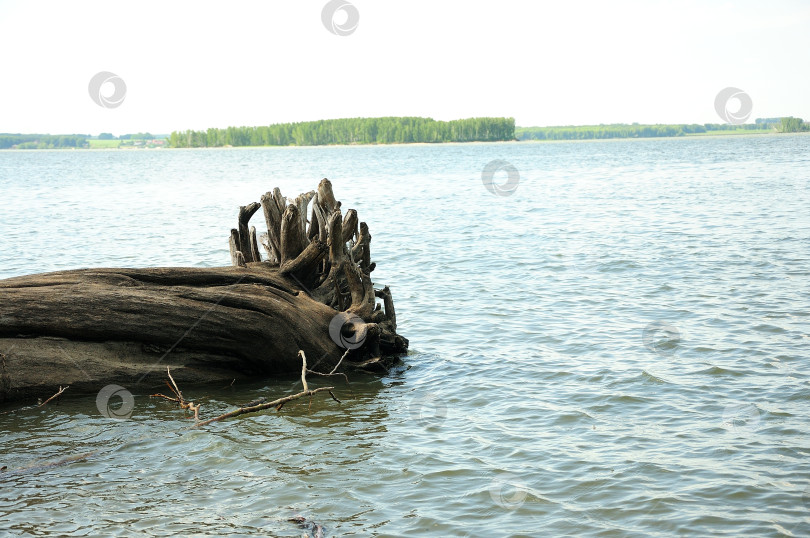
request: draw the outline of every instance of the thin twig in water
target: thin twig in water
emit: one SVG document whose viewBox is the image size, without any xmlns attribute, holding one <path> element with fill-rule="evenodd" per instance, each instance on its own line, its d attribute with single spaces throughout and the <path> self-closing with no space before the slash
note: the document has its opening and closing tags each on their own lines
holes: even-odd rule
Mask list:
<svg viewBox="0 0 810 538">
<path fill-rule="evenodd" d="M 350 350 L 347 347 L 346 351 L 336 365 L 328 375 L 333 375 L 341 364 L 348 354 Z"/>
<path fill-rule="evenodd" d="M 69 385 L 64 387 L 60 386 L 58 392 L 53 395 L 46 400 L 36 405 L 32 405 L 23 407 L 16 409 L 0 412 L 0 415 L 3 415 L 31 409 L 36 409 L 44 406 L 60 396 L 70 387 Z"/>
<path fill-rule="evenodd" d="M 250 407 L 239 408 L 214 418 L 199 422 L 194 427 L 204 426 L 224 419 L 238 416 L 243 414 L 256 412 L 275 407 L 281 408 L 286 403 L 300 398 L 306 396 L 311 396 L 319 392 L 327 391 L 328 392 L 334 389 L 334 387 L 322 387 L 309 391 L 305 391 L 269 402 Z"/>
<path fill-rule="evenodd" d="M 298 355 L 302 358 L 302 368 L 301 379 L 304 390 L 298 393 L 284 397 L 268 402 L 264 402 L 251 406 L 242 407 L 208 420 L 197 422 L 194 427 L 201 427 L 227 418 L 231 418 L 245 414 L 252 413 L 272 408 L 279 410 L 287 403 L 306 396 L 310 396 L 310 407 L 312 395 L 325 391 L 329 393 L 336 402 L 341 402 L 333 394 L 334 387 L 321 387 L 311 390 L 309 389 L 306 378 L 308 372 L 305 352 L 301 350 Z"/>
<path fill-rule="evenodd" d="M 70 386 L 65 386 L 64 388 L 60 386 L 58 392 L 37 406 L 38 407 L 42 407 L 61 395 Z"/>
<path fill-rule="evenodd" d="M 318 372 L 310 369 L 306 369 L 308 373 L 325 377 L 334 376 L 342 376 L 348 385 L 350 383 L 346 374 L 342 372 L 336 372 L 336 371 L 346 357 L 350 351 L 348 348 L 341 358 L 335 366 L 329 373 Z"/>
<path fill-rule="evenodd" d="M 153 394 L 149 396 L 152 397 L 159 397 L 177 403 L 179 403 L 179 399 L 170 397 L 163 394 Z"/>
<path fill-rule="evenodd" d="M 310 407 L 312 396 L 320 392 L 327 391 L 335 402 L 342 403 L 332 392 L 335 387 L 322 387 L 310 390 L 306 378 L 307 373 L 311 372 L 307 367 L 306 354 L 302 350 L 298 352 L 302 360 L 301 380 L 304 390 L 298 393 L 284 397 L 268 402 L 263 398 L 248 403 L 256 405 L 246 405 L 224 414 L 204 421 L 199 421 L 199 406 L 185 400 L 179 388 L 172 377 L 169 368 L 167 371 L 171 384 L 167 380 L 166 384 L 175 395 L 175 398 L 161 394 L 154 394 L 150 397 L 159 397 L 179 404 L 181 408 L 193 410 L 195 417 L 195 427 L 205 426 L 224 419 L 272 408 L 279 410 L 287 403 L 306 396 L 310 396 Z M 320 375 L 346 375 L 333 373 Z"/>
<path fill-rule="evenodd" d="M 307 363 L 305 354 L 303 350 L 299 350 L 298 354 L 302 359 L 302 370 L 301 379 L 304 391 L 306 392 L 308 391 L 308 387 L 306 379 L 307 369 Z"/>
<path fill-rule="evenodd" d="M 167 368 L 167 374 L 172 384 L 170 387 L 177 396 L 180 401 L 183 402 L 185 401 L 183 397 L 182 393 L 178 387 L 170 372 L 170 368 L 168 366 Z"/>
<path fill-rule="evenodd" d="M 180 390 L 172 376 L 169 367 L 167 367 L 167 374 L 171 382 L 171 384 L 167 381 L 166 383 L 170 390 L 175 394 L 175 398 L 161 394 L 153 394 L 149 397 L 159 397 L 176 403 L 183 409 L 187 409 L 193 412 L 195 421 L 199 421 L 199 414 L 200 404 L 195 405 L 193 401 L 188 402 L 184 398 Z"/>
</svg>

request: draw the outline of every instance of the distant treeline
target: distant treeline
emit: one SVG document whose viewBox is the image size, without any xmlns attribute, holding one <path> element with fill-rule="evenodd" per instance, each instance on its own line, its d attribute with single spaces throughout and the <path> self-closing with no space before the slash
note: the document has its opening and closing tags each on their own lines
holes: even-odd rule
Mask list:
<svg viewBox="0 0 810 538">
<path fill-rule="evenodd" d="M 22 149 L 44 149 L 67 148 L 81 148 L 86 146 L 88 135 L 53 135 L 31 134 L 0 134 L 0 149 L 7 149 L 11 148 Z"/>
<path fill-rule="evenodd" d="M 354 118 L 278 124 L 254 127 L 211 128 L 205 131 L 174 131 L 169 136 L 169 147 L 269 146 L 347 144 L 429 143 L 452 142 L 530 140 L 566 140 L 630 138 L 670 137 L 739 131 L 792 133 L 810 131 L 810 124 L 796 117 L 758 118 L 754 124 L 617 124 L 584 126 L 516 127 L 514 118 L 486 117 L 446 121 L 417 117 L 385 117 L 381 118 Z M 103 142 L 117 139 L 110 133 L 101 133 L 95 140 L 89 135 L 78 134 L 64 135 L 0 133 L 0 149 L 45 149 L 102 147 Z M 153 135 L 148 133 L 123 134 L 117 138 L 125 142 L 161 138 L 166 135 Z"/>
<path fill-rule="evenodd" d="M 161 138 L 165 138 L 165 135 L 155 136 L 150 133 L 146 132 L 147 133 L 124 134 L 120 135 L 117 139 L 124 140 L 151 139 Z M 97 138 L 99 140 L 112 140 L 116 139 L 116 137 L 111 133 L 100 133 Z"/>
<path fill-rule="evenodd" d="M 515 140 L 515 118 L 482 117 L 449 121 L 437 121 L 430 118 L 412 117 L 383 117 L 379 118 L 358 118 L 323 120 L 308 122 L 273 124 L 268 126 L 248 127 L 209 128 L 205 131 L 176 131 L 171 133 L 168 144 L 172 147 L 268 146 L 310 146 L 334 144 L 436 143 L 445 142 L 496 141 Z"/>
<path fill-rule="evenodd" d="M 783 117 L 780 124 L 776 126 L 779 132 L 790 133 L 810 131 L 810 124 L 806 123 L 801 118 L 787 117 Z"/>
<path fill-rule="evenodd" d="M 516 139 L 521 140 L 567 140 L 590 139 L 630 138 L 671 137 L 709 133 L 717 131 L 751 131 L 774 130 L 781 132 L 796 132 L 810 130 L 810 125 L 804 123 L 801 118 L 779 118 L 757 119 L 755 124 L 743 124 L 739 125 L 725 124 L 618 124 L 581 126 L 533 127 L 516 127 Z"/>
<path fill-rule="evenodd" d="M 516 128 L 516 136 L 518 140 L 566 140 L 589 139 L 630 138 L 671 137 L 704 133 L 715 131 L 742 130 L 758 130 L 767 129 L 767 126 L 754 124 L 731 125 L 723 124 L 656 124 L 648 125 L 647 124 L 619 124 L 580 126 L 537 127 Z"/>
</svg>

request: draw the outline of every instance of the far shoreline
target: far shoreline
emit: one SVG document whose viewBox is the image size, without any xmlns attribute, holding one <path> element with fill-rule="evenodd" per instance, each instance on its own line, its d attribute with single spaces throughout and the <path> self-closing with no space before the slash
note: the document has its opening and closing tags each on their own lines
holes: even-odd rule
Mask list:
<svg viewBox="0 0 810 538">
<path fill-rule="evenodd" d="M 490 145 L 511 144 L 550 144 L 612 142 L 649 140 L 696 139 L 736 137 L 751 137 L 797 135 L 810 135 L 810 132 L 783 133 L 777 132 L 760 132 L 728 131 L 724 132 L 690 133 L 678 136 L 634 137 L 620 137 L 552 140 L 546 139 L 511 140 L 503 141 L 436 142 L 432 143 L 423 142 L 399 143 L 340 144 L 300 145 L 233 146 L 189 147 L 165 147 L 149 148 L 139 147 L 113 148 L 109 147 L 87 148 L 50 148 L 34 149 L 2 148 L 0 152 L 69 152 L 73 151 L 88 152 L 121 151 L 132 152 L 155 151 L 237 150 L 265 149 L 314 148 L 384 147 L 425 147 L 448 146 Z"/>
</svg>

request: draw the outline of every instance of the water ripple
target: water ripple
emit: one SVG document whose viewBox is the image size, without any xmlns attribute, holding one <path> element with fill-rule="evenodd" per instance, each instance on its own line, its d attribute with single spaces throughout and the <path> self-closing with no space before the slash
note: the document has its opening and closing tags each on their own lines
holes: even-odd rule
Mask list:
<svg viewBox="0 0 810 538">
<path fill-rule="evenodd" d="M 810 285 L 810 228 L 806 221 L 809 136 L 784 136 L 549 144 L 494 144 L 141 152 L 0 152 L 0 276 L 93 266 L 214 266 L 228 263 L 227 235 L 238 208 L 277 184 L 287 195 L 310 189 L 325 172 L 334 181 L 336 194 L 371 224 L 376 283 L 390 285 L 397 301 L 398 322 L 413 347 L 403 366 L 385 377 L 357 376 L 336 391 L 343 404 L 318 399 L 192 431 L 183 413 L 135 386 L 136 408 L 130 421 L 101 418 L 92 397 L 67 399 L 59 405 L 2 417 L 0 525 L 7 533 L 49 535 L 256 535 L 302 535 L 295 515 L 323 526 L 327 534 L 480 536 L 485 535 L 807 535 L 810 531 L 810 446 L 808 442 L 810 379 L 806 371 Z M 187 395 L 202 397 L 207 417 L 257 397 L 290 393 L 297 380 L 289 378 L 228 388 L 184 388 Z M 495 158 L 507 159 L 521 171 L 521 185 L 513 196 L 495 200 L 480 184 L 481 168 Z M 32 208 L 21 220 L 19 207 Z"/>
</svg>

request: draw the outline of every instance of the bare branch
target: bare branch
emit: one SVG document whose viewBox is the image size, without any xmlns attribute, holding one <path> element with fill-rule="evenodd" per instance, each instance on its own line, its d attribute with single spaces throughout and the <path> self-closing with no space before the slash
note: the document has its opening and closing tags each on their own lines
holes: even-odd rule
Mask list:
<svg viewBox="0 0 810 538">
<path fill-rule="evenodd" d="M 303 350 L 299 350 L 298 354 L 302 359 L 302 368 L 301 379 L 303 387 L 304 392 L 308 392 L 308 385 L 306 379 L 307 367 L 307 363 L 306 356 Z"/>
<path fill-rule="evenodd" d="M 309 390 L 305 375 L 310 372 L 307 368 L 306 356 L 303 350 L 300 350 L 298 354 L 302 359 L 302 371 L 301 378 L 304 390 L 298 393 L 277 399 L 270 402 L 263 402 L 250 406 L 244 406 L 211 419 L 196 423 L 194 427 L 199 427 L 208 425 L 215 422 L 249 413 L 252 413 L 272 408 L 279 410 L 287 403 L 306 396 L 310 397 L 310 407 L 312 396 L 320 392 L 327 391 L 335 401 L 340 402 L 331 391 L 334 390 L 334 387 L 321 387 L 313 390 Z"/>
<path fill-rule="evenodd" d="M 201 427 L 224 419 L 238 416 L 243 414 L 256 412 L 274 407 L 280 408 L 286 403 L 300 398 L 306 396 L 311 396 L 319 392 L 334 390 L 334 387 L 322 387 L 309 391 L 305 391 L 269 402 L 250 407 L 239 408 L 223 415 L 197 423 L 194 427 Z"/>
<path fill-rule="evenodd" d="M 64 388 L 60 386 L 58 392 L 37 406 L 38 407 L 42 407 L 61 395 L 63 392 L 69 388 L 69 385 L 64 387 Z"/>
<path fill-rule="evenodd" d="M 178 387 L 170 372 L 170 367 L 167 366 L 167 374 L 172 383 L 173 391 L 177 396 L 180 399 L 181 403 L 185 401 L 183 397 L 182 393 Z"/>
<path fill-rule="evenodd" d="M 53 395 L 43 402 L 42 402 L 37 405 L 32 405 L 6 411 L 0 413 L 0 415 L 15 413 L 21 411 L 32 409 L 36 409 L 44 406 L 60 396 L 71 386 L 69 385 L 64 387 L 60 386 L 58 392 Z"/>
<path fill-rule="evenodd" d="M 336 365 L 328 375 L 331 375 L 335 373 L 338 367 L 339 367 L 350 351 L 350 349 L 346 349 L 345 353 L 343 355 Z"/>
<path fill-rule="evenodd" d="M 161 394 L 153 394 L 149 397 L 159 397 L 177 403 L 181 409 L 186 409 L 192 411 L 194 414 L 195 421 L 199 421 L 199 411 L 201 404 L 196 404 L 192 401 L 186 401 L 183 395 L 171 374 L 169 366 L 167 369 L 167 374 L 171 383 L 165 381 L 170 390 L 177 396 L 174 398 Z"/>
</svg>

